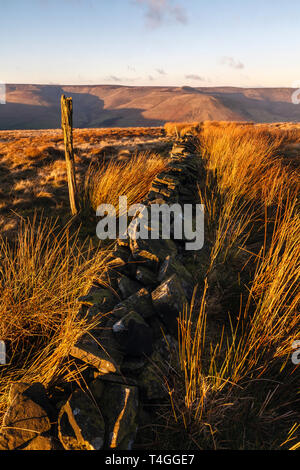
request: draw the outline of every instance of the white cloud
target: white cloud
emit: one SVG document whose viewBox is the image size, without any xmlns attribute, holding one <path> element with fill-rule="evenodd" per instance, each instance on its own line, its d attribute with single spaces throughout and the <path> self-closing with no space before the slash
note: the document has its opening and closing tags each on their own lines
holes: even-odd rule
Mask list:
<svg viewBox="0 0 300 470">
<path fill-rule="evenodd" d="M 139 81 L 142 78 L 140 77 L 135 77 L 117 76 L 113 74 L 112 74 L 105 77 L 104 78 L 105 81 L 109 82 L 113 82 L 117 84 L 124 83 L 131 83 Z"/>
<path fill-rule="evenodd" d="M 184 76 L 186 77 L 185 78 L 189 80 L 205 81 L 207 80 L 203 77 L 199 75 L 195 74 L 188 74 Z"/>
<path fill-rule="evenodd" d="M 111 75 L 108 77 L 107 78 L 109 81 L 120 82 L 124 80 L 122 77 L 120 77 L 113 75 Z"/>
<path fill-rule="evenodd" d="M 144 8 L 145 12 L 145 16 L 148 26 L 152 28 L 156 28 L 160 26 L 165 20 L 169 19 L 174 21 L 178 23 L 185 24 L 188 22 L 187 13 L 185 8 L 172 0 L 135 0 L 136 4 Z"/>
<path fill-rule="evenodd" d="M 226 65 L 234 69 L 239 70 L 244 69 L 244 64 L 239 60 L 237 60 L 232 57 L 222 57 L 221 59 L 221 63 L 222 65 Z"/>
</svg>

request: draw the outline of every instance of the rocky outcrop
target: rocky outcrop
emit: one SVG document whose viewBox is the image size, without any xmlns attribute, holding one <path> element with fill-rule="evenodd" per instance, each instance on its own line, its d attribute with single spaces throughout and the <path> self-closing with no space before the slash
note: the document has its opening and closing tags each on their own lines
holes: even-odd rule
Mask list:
<svg viewBox="0 0 300 470">
<path fill-rule="evenodd" d="M 87 334 L 83 335 L 71 349 L 70 354 L 74 360 L 86 365 L 87 375 L 85 381 L 86 389 L 82 390 L 75 384 L 71 390 L 67 387 L 61 399 L 55 399 L 56 409 L 54 415 L 44 388 L 35 383 L 32 387 L 19 384 L 12 391 L 12 397 L 0 435 L 0 449 L 53 449 L 58 447 L 68 450 L 98 450 L 104 448 L 130 449 L 134 442 L 137 430 L 141 423 L 144 405 L 159 403 L 167 397 L 168 393 L 161 376 L 161 371 L 167 372 L 171 351 L 176 349 L 178 328 L 177 320 L 180 313 L 188 304 L 192 297 L 193 289 L 193 278 L 184 265 L 184 245 L 182 240 L 176 239 L 172 230 L 170 239 L 140 239 L 118 240 L 109 260 L 110 270 L 106 276 L 113 287 L 93 286 L 88 294 L 79 299 L 82 305 L 79 314 L 99 319 L 99 326 Z M 196 154 L 196 142 L 192 136 L 185 136 L 173 146 L 169 168 L 155 177 L 148 195 L 142 203 L 149 208 L 153 204 L 193 203 L 199 175 L 201 161 Z"/>
</svg>

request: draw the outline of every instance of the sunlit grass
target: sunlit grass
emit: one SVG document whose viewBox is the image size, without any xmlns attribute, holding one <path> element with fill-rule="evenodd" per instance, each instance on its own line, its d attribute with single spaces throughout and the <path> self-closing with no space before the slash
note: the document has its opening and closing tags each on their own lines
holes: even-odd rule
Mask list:
<svg viewBox="0 0 300 470">
<path fill-rule="evenodd" d="M 193 305 L 182 313 L 179 320 L 179 366 L 181 373 L 170 387 L 171 410 L 175 425 L 171 426 L 169 416 L 168 423 L 169 429 L 184 429 L 187 441 L 192 447 L 217 449 L 228 448 L 283 448 L 297 449 L 299 445 L 297 416 L 293 411 L 297 398 L 297 367 L 293 368 L 291 363 L 292 343 L 300 337 L 299 317 L 300 231 L 300 220 L 297 205 L 297 189 L 299 182 L 297 174 L 289 169 L 284 168 L 276 157 L 278 150 L 286 138 L 277 128 L 272 135 L 271 130 L 232 126 L 220 129 L 216 126 L 211 126 L 200 133 L 201 149 L 208 173 L 205 190 L 199 191 L 199 197 L 206 209 L 206 230 L 211 246 L 204 289 L 201 285 L 200 308 Z M 240 309 L 227 311 L 227 320 L 216 329 L 214 317 L 210 320 L 211 311 L 207 312 L 207 299 L 209 287 L 209 274 L 213 267 L 225 263 L 229 254 L 238 257 L 248 255 L 247 263 L 252 266 L 251 273 L 240 299 Z M 248 250 L 247 240 L 260 229 L 260 248 L 254 253 Z M 273 206 L 272 216 L 267 215 L 269 205 Z M 259 431 L 265 433 L 263 439 L 256 436 Z M 240 272 L 245 269 L 245 264 L 240 262 Z M 213 340 L 210 334 L 214 328 Z M 250 430 L 254 426 L 256 433 Z M 286 435 L 284 442 L 280 439 Z"/>
<path fill-rule="evenodd" d="M 141 153 L 124 163 L 116 161 L 111 161 L 107 164 L 99 164 L 90 166 L 89 170 L 86 176 L 83 198 L 84 206 L 90 206 L 95 211 L 100 204 L 111 204 L 116 208 L 119 206 L 119 196 L 127 196 L 128 206 L 142 201 L 148 192 L 152 182 L 156 175 L 166 169 L 167 164 L 167 160 L 155 154 Z"/>
<path fill-rule="evenodd" d="M 208 262 L 204 270 L 207 276 L 196 292 L 192 306 L 181 313 L 179 320 L 179 346 L 178 369 L 174 374 L 174 383 L 169 385 L 171 408 L 166 412 L 169 426 L 172 419 L 179 430 L 180 440 L 185 432 L 189 440 L 187 445 L 202 448 L 299 448 L 297 416 L 291 411 L 298 392 L 295 386 L 297 370 L 290 362 L 293 341 L 300 338 L 299 321 L 299 253 L 300 221 L 297 203 L 299 180 L 297 171 L 282 165 L 281 154 L 286 145 L 300 141 L 298 128 L 282 124 L 266 126 L 247 123 L 206 123 L 173 123 L 164 127 L 169 136 L 181 135 L 187 132 L 200 133 L 201 151 L 207 170 L 206 188 L 199 191 L 199 199 L 205 206 L 205 230 L 210 249 Z M 0 418 L 7 405 L 9 386 L 16 381 L 51 383 L 58 372 L 68 378 L 68 352 L 78 337 L 92 326 L 78 316 L 78 297 L 86 292 L 94 279 L 106 268 L 104 250 L 93 250 L 88 244 L 80 242 L 76 233 L 68 227 L 62 229 L 47 219 L 24 220 L 20 221 L 18 237 L 14 244 L 0 239 L 0 338 L 6 341 L 11 364 L 0 369 Z M 147 193 L 155 176 L 166 168 L 168 161 L 156 154 L 140 154 L 126 162 L 115 161 L 91 166 L 85 179 L 83 205 L 95 211 L 102 202 L 118 207 L 119 196 L 127 195 L 129 205 L 141 202 Z M 207 306 L 210 293 L 210 274 L 224 264 L 228 270 L 232 259 L 237 260 L 234 267 L 236 279 L 244 275 L 239 309 L 224 307 L 223 317 L 216 320 Z M 88 130 L 77 133 L 79 143 L 89 142 L 94 131 Z M 255 251 L 248 245 L 248 240 L 258 235 Z M 34 156 L 29 152 L 25 159 Z"/>
<path fill-rule="evenodd" d="M 25 219 L 20 221 L 17 241 L 13 245 L 1 238 L 0 243 L 0 338 L 6 343 L 9 365 L 0 367 L 0 416 L 6 409 L 9 388 L 12 382 L 22 381 L 30 383 L 38 381 L 48 385 L 58 372 L 63 374 L 62 360 L 67 358 L 70 348 L 82 333 L 92 326 L 78 316 L 78 297 L 86 292 L 93 282 L 104 269 L 105 251 L 93 250 L 87 244 L 79 241 L 77 232 L 73 233 L 69 226 L 59 229 L 55 222 L 40 217 L 30 221 Z"/>
</svg>

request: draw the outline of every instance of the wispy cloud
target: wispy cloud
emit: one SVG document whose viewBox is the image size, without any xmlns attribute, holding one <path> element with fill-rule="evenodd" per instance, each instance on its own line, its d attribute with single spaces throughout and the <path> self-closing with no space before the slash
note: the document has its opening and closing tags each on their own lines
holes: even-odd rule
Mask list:
<svg viewBox="0 0 300 470">
<path fill-rule="evenodd" d="M 166 71 L 160 68 L 157 68 L 156 71 L 158 74 L 163 75 L 167 75 L 167 73 L 165 72 Z"/>
<path fill-rule="evenodd" d="M 113 74 L 112 74 L 105 77 L 104 78 L 105 82 L 113 82 L 118 84 L 123 83 L 131 83 L 139 81 L 142 78 L 137 76 L 135 77 L 117 76 Z"/>
<path fill-rule="evenodd" d="M 207 80 L 203 77 L 199 75 L 195 74 L 188 74 L 184 76 L 186 77 L 185 78 L 189 80 L 205 81 Z"/>
<path fill-rule="evenodd" d="M 187 24 L 188 23 L 188 19 L 186 10 L 181 6 L 177 5 L 175 5 L 170 9 L 170 13 L 176 21 L 183 24 Z"/>
<path fill-rule="evenodd" d="M 113 75 L 111 75 L 107 77 L 107 80 L 116 82 L 120 82 L 124 81 L 124 78 Z M 126 78 L 125 80 L 127 80 Z"/>
<path fill-rule="evenodd" d="M 239 60 L 237 60 L 232 57 L 222 57 L 220 61 L 220 62 L 222 65 L 226 65 L 234 69 L 239 70 L 244 69 L 244 64 Z"/>
<path fill-rule="evenodd" d="M 174 0 L 135 0 L 135 3 L 145 9 L 145 16 L 147 24 L 150 28 L 156 28 L 162 25 L 165 20 L 170 20 L 179 23 L 183 24 L 187 24 L 188 20 L 187 13 L 185 8 L 179 4 L 174 2 Z"/>
</svg>

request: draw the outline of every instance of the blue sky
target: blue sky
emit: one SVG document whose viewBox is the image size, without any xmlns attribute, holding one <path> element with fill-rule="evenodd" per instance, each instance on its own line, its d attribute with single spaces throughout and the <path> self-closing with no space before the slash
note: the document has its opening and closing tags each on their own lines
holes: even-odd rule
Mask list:
<svg viewBox="0 0 300 470">
<path fill-rule="evenodd" d="M 0 82 L 13 83 L 98 84 L 200 86 L 281 86 L 290 87 L 300 80 L 299 52 L 300 36 L 300 0 L 187 0 L 0 0 Z"/>
</svg>

